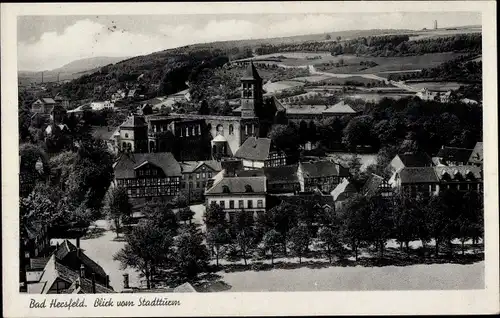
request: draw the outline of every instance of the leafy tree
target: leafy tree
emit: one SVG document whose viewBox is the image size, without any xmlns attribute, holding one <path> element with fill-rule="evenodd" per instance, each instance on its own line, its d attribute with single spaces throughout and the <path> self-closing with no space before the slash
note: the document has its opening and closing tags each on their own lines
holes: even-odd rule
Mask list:
<svg viewBox="0 0 500 318">
<path fill-rule="evenodd" d="M 154 222 L 147 220 L 142 220 L 126 237 L 126 245 L 112 257 L 113 259 L 120 262 L 122 269 L 133 268 L 141 272 L 146 279 L 148 289 L 152 288 L 151 283 L 154 279 L 157 272 L 158 267 L 163 266 L 167 266 L 171 263 L 172 250 L 174 241 L 173 235 L 168 229 L 158 227 Z"/>
<path fill-rule="evenodd" d="M 331 35 L 330 34 L 326 34 L 325 36 L 325 40 L 330 40 L 331 39 Z"/>
<path fill-rule="evenodd" d="M 365 115 L 361 116 L 357 116 L 352 119 L 344 130 L 344 137 L 343 141 L 349 149 L 353 149 L 359 145 L 374 145 L 376 140 L 374 138 L 372 132 L 373 122 L 373 118 L 370 116 Z"/>
<path fill-rule="evenodd" d="M 236 242 L 242 254 L 244 260 L 244 264 L 247 265 L 247 260 L 250 249 L 253 247 L 254 241 L 254 234 L 252 230 L 250 229 L 246 229 L 237 233 L 236 238 Z"/>
<path fill-rule="evenodd" d="M 276 230 L 272 229 L 265 233 L 263 237 L 263 245 L 264 251 L 268 251 L 268 249 L 271 253 L 271 262 L 273 266 L 274 264 L 274 258 L 276 247 L 281 243 L 282 239 L 280 235 Z"/>
<path fill-rule="evenodd" d="M 157 201 L 153 200 L 146 203 L 142 211 L 146 218 L 152 221 L 156 226 L 170 230 L 172 233 L 176 233 L 179 227 L 177 217 L 170 207 L 162 201 Z"/>
<path fill-rule="evenodd" d="M 115 230 L 117 237 L 118 237 L 121 230 L 121 225 L 123 221 L 130 217 L 132 213 L 132 205 L 130 204 L 128 195 L 126 189 L 118 187 L 110 190 L 107 195 L 106 200 L 106 210 L 108 218 L 113 221 Z"/>
<path fill-rule="evenodd" d="M 368 239 L 370 225 L 368 220 L 370 215 L 369 202 L 366 197 L 359 195 L 355 195 L 347 200 L 339 214 L 339 219 L 342 220 L 341 226 L 342 232 L 342 238 L 345 243 L 348 244 L 355 255 L 356 262 L 358 258 L 358 248 Z"/>
<path fill-rule="evenodd" d="M 304 225 L 298 225 L 290 230 L 290 236 L 291 248 L 295 255 L 299 257 L 299 263 L 301 263 L 302 257 L 307 250 L 311 240 L 310 234 L 308 228 Z"/>
<path fill-rule="evenodd" d="M 187 227 L 182 229 L 181 233 L 175 238 L 175 250 L 173 262 L 175 276 L 186 280 L 190 281 L 196 278 L 198 274 L 205 270 L 208 264 L 209 258 L 209 254 L 207 249 L 203 242 L 204 237 L 200 230 L 195 225 L 188 225 Z"/>
<path fill-rule="evenodd" d="M 279 149 L 284 151 L 288 154 L 293 154 L 297 151 L 299 142 L 300 142 L 296 126 L 292 125 L 274 125 L 268 135 L 274 145 Z"/>
<path fill-rule="evenodd" d="M 208 104 L 208 102 L 206 100 L 202 100 L 198 113 L 201 115 L 208 115 L 210 114 L 210 110 Z"/>
<path fill-rule="evenodd" d="M 216 261 L 216 265 L 219 266 L 219 259 L 221 251 L 223 247 L 231 242 L 231 237 L 227 229 L 224 225 L 218 225 L 207 230 L 207 242 L 215 251 Z"/>
<path fill-rule="evenodd" d="M 86 202 L 88 208 L 93 211 L 94 215 L 98 215 L 105 195 L 110 185 L 113 178 L 113 157 L 108 151 L 106 146 L 101 141 L 88 141 L 81 144 L 77 152 L 77 156 L 68 180 L 68 195 L 74 199 L 78 203 Z"/>
<path fill-rule="evenodd" d="M 342 247 L 340 234 L 338 230 L 334 228 L 327 226 L 321 226 L 318 231 L 318 238 L 321 242 L 320 244 L 325 253 L 328 257 L 331 264 L 332 262 L 332 257 L 336 251 L 340 251 Z"/>
<path fill-rule="evenodd" d="M 192 221 L 193 217 L 195 214 L 189 207 L 180 208 L 178 212 L 179 220 L 185 222 L 185 224 L 188 220 L 190 225 L 191 223 L 191 219 Z"/>
<path fill-rule="evenodd" d="M 217 204 L 213 201 L 206 209 L 203 216 L 204 222 L 207 228 L 207 229 L 226 223 L 225 214 L 224 210 Z"/>
<path fill-rule="evenodd" d="M 400 244 L 401 251 L 403 251 L 403 243 L 407 246 L 407 253 L 408 251 L 409 242 L 414 239 L 417 235 L 415 226 L 417 221 L 415 217 L 416 215 L 417 207 L 416 200 L 411 198 L 407 195 L 401 193 L 397 195 L 393 198 L 393 203 L 392 218 L 394 229 L 394 235 L 396 239 Z"/>
<path fill-rule="evenodd" d="M 387 241 L 393 233 L 393 222 L 391 212 L 391 206 L 390 202 L 386 199 L 382 197 L 378 196 L 373 197 L 369 198 L 370 211 L 369 222 L 371 225 L 369 237 L 371 238 L 372 243 L 376 246 L 380 253 L 380 257 L 384 257 L 384 249 Z"/>
<path fill-rule="evenodd" d="M 269 212 L 270 218 L 272 221 L 275 230 L 279 232 L 281 235 L 283 243 L 283 251 L 285 255 L 287 254 L 286 247 L 288 239 L 288 234 L 291 228 L 292 228 L 298 223 L 296 211 L 296 207 L 292 205 L 285 202 L 282 202 L 281 204 L 272 208 Z"/>
</svg>

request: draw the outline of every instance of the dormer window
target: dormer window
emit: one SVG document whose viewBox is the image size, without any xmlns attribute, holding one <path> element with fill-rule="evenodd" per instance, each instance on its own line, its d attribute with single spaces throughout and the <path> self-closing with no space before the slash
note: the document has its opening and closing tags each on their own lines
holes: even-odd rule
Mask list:
<svg viewBox="0 0 500 318">
<path fill-rule="evenodd" d="M 249 184 L 245 185 L 245 192 L 253 192 L 253 190 L 251 186 L 252 185 L 247 185 Z"/>
<path fill-rule="evenodd" d="M 223 185 L 222 188 L 222 192 L 225 193 L 230 193 L 230 190 L 228 186 L 227 185 Z"/>
</svg>

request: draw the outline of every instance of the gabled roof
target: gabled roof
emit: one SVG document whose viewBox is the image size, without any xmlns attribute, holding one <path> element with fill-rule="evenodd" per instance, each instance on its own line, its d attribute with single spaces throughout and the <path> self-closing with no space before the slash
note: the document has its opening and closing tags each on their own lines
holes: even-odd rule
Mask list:
<svg viewBox="0 0 500 318">
<path fill-rule="evenodd" d="M 297 174 L 298 167 L 297 163 L 293 165 L 289 165 L 274 167 L 263 167 L 263 171 L 267 179 L 267 183 L 297 183 L 299 182 Z"/>
<path fill-rule="evenodd" d="M 340 101 L 340 102 L 330 107 L 323 111 L 323 113 L 328 114 L 355 114 L 356 112 L 350 105 L 346 104 L 345 103 L 344 101 Z"/>
<path fill-rule="evenodd" d="M 303 114 L 320 115 L 329 107 L 325 105 L 287 105 L 283 107 L 286 109 L 286 113 L 291 115 L 294 114 Z"/>
<path fill-rule="evenodd" d="M 443 146 L 439 151 L 437 155 L 437 157 L 442 158 L 446 161 L 467 162 L 471 155 L 473 151 L 473 149 L 462 148 L 454 147 L 449 147 Z"/>
<path fill-rule="evenodd" d="M 371 173 L 371 174 L 363 186 L 362 190 L 361 188 L 361 193 L 366 196 L 375 195 L 377 192 L 380 185 L 384 183 L 384 178 L 378 175 Z"/>
<path fill-rule="evenodd" d="M 195 171 L 203 166 L 207 166 L 209 168 L 214 171 L 221 171 L 222 169 L 221 164 L 219 161 L 213 160 L 208 160 L 206 161 L 184 161 L 180 163 L 181 167 L 182 173 L 190 173 L 195 172 Z"/>
<path fill-rule="evenodd" d="M 104 278 L 107 276 L 103 268 L 90 258 L 82 251 L 78 254 L 77 251 L 77 247 L 68 240 L 64 240 L 62 244 L 60 244 L 58 249 L 54 253 L 54 254 L 58 261 L 64 262 L 67 266 L 71 266 L 66 262 L 68 255 L 73 254 L 79 259 L 82 264 L 92 272 Z M 74 270 L 79 270 L 79 268 L 74 268 Z M 75 267 L 78 265 L 74 264 Z"/>
<path fill-rule="evenodd" d="M 166 177 L 167 176 L 181 176 L 181 166 L 170 152 L 160 152 L 158 153 L 134 153 L 121 155 L 114 168 L 115 177 L 116 179 L 135 178 L 134 169 L 146 162 L 146 161 L 162 169 Z"/>
<path fill-rule="evenodd" d="M 228 187 L 229 193 L 235 194 L 248 193 L 247 188 L 249 186 L 251 187 L 252 193 L 266 193 L 266 177 L 223 177 L 210 188 L 206 192 L 207 195 L 213 194 L 217 194 L 228 193 L 224 192 L 224 188 Z"/>
<path fill-rule="evenodd" d="M 425 183 L 438 183 L 439 181 L 438 177 L 437 177 L 434 169 L 435 167 L 404 167 L 399 173 L 401 180 L 401 184 Z"/>
<path fill-rule="evenodd" d="M 244 75 L 241 79 L 244 80 L 262 80 L 262 79 L 258 73 L 258 72 L 253 62 L 250 62 L 247 67 Z"/>
<path fill-rule="evenodd" d="M 305 178 L 314 178 L 331 176 L 348 177 L 349 175 L 349 170 L 337 163 L 332 162 L 328 160 L 323 160 L 321 161 L 300 163 L 301 168 L 303 174 Z"/>
<path fill-rule="evenodd" d="M 30 258 L 30 270 L 43 270 L 50 258 L 48 257 L 42 257 L 38 258 Z"/>
<path fill-rule="evenodd" d="M 128 117 L 125 122 L 120 125 L 120 127 L 125 128 L 143 127 L 147 125 L 143 117 L 141 116 L 133 115 L 129 117 Z"/>
<path fill-rule="evenodd" d="M 421 167 L 432 166 L 432 160 L 427 154 L 422 152 L 417 152 L 419 153 L 411 153 L 399 154 L 397 155 L 403 163 L 405 167 Z"/>
<path fill-rule="evenodd" d="M 267 159 L 269 155 L 271 144 L 271 139 L 267 138 L 263 138 L 249 137 L 238 149 L 234 155 L 234 157 L 243 159 L 254 160 L 260 160 L 262 161 Z"/>
<path fill-rule="evenodd" d="M 92 293 L 92 282 L 90 279 L 79 276 L 79 272 L 64 265 L 59 262 L 55 254 L 53 254 L 48 260 L 43 270 L 39 283 L 33 284 L 33 286 L 28 286 L 28 293 L 44 294 L 47 293 L 56 281 L 58 279 L 60 279 L 67 282 L 71 286 L 66 290 L 60 292 L 65 293 Z M 113 290 L 97 283 L 95 283 L 96 289 L 96 293 L 112 293 Z M 77 288 L 77 281 L 79 286 Z"/>
<path fill-rule="evenodd" d="M 277 196 L 280 200 L 293 205 L 297 205 L 312 204 L 312 206 L 318 206 L 323 207 L 327 206 L 332 207 L 334 206 L 334 201 L 332 195 L 309 194 L 299 194 L 295 195 L 281 195 Z"/>
<path fill-rule="evenodd" d="M 356 193 L 357 191 L 355 186 L 346 178 L 344 178 L 342 182 L 336 186 L 334 190 L 330 191 L 332 196 L 335 201 L 339 200 L 343 200 L 346 196 L 346 194 L 352 193 Z"/>
<path fill-rule="evenodd" d="M 56 104 L 55 100 L 52 98 L 41 98 L 41 101 L 46 104 Z"/>
<path fill-rule="evenodd" d="M 469 163 L 480 164 L 484 163 L 483 162 L 483 142 L 477 142 L 468 160 Z"/>
<path fill-rule="evenodd" d="M 434 167 L 435 173 L 437 177 L 440 181 L 464 181 L 468 180 L 473 181 L 478 180 L 478 181 L 482 180 L 481 170 L 479 167 L 471 165 L 467 165 L 465 166 L 444 166 Z"/>
</svg>

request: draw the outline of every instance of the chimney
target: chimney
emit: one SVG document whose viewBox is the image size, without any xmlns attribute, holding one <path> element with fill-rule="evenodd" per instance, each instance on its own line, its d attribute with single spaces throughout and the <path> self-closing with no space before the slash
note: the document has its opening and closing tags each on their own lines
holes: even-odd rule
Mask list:
<svg viewBox="0 0 500 318">
<path fill-rule="evenodd" d="M 131 288 L 129 286 L 129 275 L 130 274 L 126 273 L 124 274 L 123 275 L 123 284 L 125 289 Z"/>
<path fill-rule="evenodd" d="M 75 282 L 76 289 L 77 288 L 81 287 L 80 286 L 80 278 L 77 278 Z"/>
<path fill-rule="evenodd" d="M 109 288 L 110 284 L 110 282 L 109 275 L 106 275 L 106 287 Z"/>
<path fill-rule="evenodd" d="M 85 277 L 85 266 L 82 264 L 81 263 L 80 270 L 80 276 L 79 274 L 80 279 Z"/>
<path fill-rule="evenodd" d="M 95 277 L 95 273 L 92 273 L 92 293 L 94 293 L 95 295 L 96 291 L 96 284 Z"/>
</svg>

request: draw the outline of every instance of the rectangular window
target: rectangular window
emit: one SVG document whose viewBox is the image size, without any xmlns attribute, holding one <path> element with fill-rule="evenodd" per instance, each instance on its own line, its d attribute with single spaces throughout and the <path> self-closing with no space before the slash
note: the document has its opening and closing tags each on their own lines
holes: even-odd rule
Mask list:
<svg viewBox="0 0 500 318">
<path fill-rule="evenodd" d="M 196 182 L 196 188 L 200 188 L 200 182 Z"/>
<path fill-rule="evenodd" d="M 230 209 L 234 209 L 234 200 L 230 200 L 229 203 L 229 207 Z"/>
<path fill-rule="evenodd" d="M 253 208 L 253 201 L 252 200 L 248 200 L 247 202 L 247 206 L 249 209 Z"/>
<path fill-rule="evenodd" d="M 139 170 L 139 176 L 143 176 L 144 175 L 144 171 L 143 170 Z"/>
<path fill-rule="evenodd" d="M 152 175 L 156 176 L 157 174 L 157 170 L 155 169 L 153 170 L 152 171 Z"/>
<path fill-rule="evenodd" d="M 238 208 L 243 209 L 244 207 L 244 200 L 238 200 Z"/>
<path fill-rule="evenodd" d="M 221 208 L 225 208 L 225 202 L 226 201 L 222 200 L 220 202 L 219 200 L 219 205 Z"/>
<path fill-rule="evenodd" d="M 257 207 L 259 208 L 263 208 L 263 200 L 258 200 L 257 203 Z"/>
<path fill-rule="evenodd" d="M 211 178 L 212 177 L 212 173 L 210 172 L 208 172 L 208 178 Z"/>
<path fill-rule="evenodd" d="M 202 173 L 202 178 L 205 179 L 206 178 L 206 174 L 204 173 Z"/>
<path fill-rule="evenodd" d="M 198 172 L 196 175 L 196 179 L 200 179 L 200 175 Z"/>
</svg>

